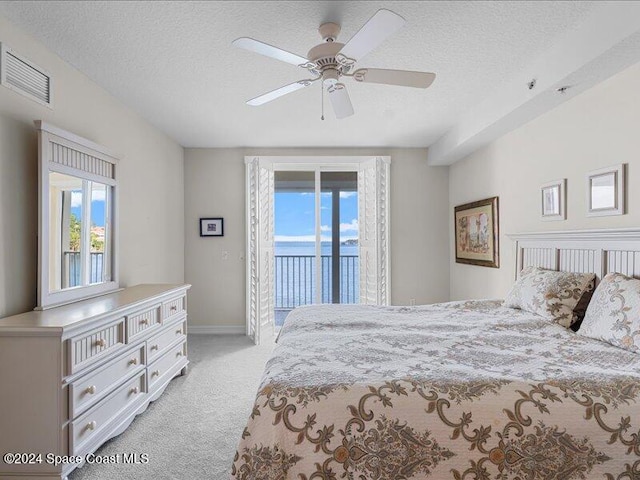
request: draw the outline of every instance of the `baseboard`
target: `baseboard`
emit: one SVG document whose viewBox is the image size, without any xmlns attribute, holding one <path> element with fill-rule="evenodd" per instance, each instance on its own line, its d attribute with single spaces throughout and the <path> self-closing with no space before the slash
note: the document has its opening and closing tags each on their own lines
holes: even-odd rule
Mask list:
<svg viewBox="0 0 640 480">
<path fill-rule="evenodd" d="M 197 335 L 202 334 L 230 335 L 246 334 L 246 327 L 242 325 L 188 325 L 188 333 Z"/>
</svg>

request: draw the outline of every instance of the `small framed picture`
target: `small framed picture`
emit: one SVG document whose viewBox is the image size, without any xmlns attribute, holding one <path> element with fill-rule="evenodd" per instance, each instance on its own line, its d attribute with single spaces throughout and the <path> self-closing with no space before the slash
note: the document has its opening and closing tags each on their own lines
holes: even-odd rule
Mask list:
<svg viewBox="0 0 640 480">
<path fill-rule="evenodd" d="M 566 178 L 545 183 L 541 187 L 541 216 L 542 220 L 549 221 L 566 220 Z"/>
<path fill-rule="evenodd" d="M 598 216 L 621 215 L 625 213 L 625 164 L 621 164 L 615 166 L 607 167 L 587 173 L 587 216 Z"/>
<path fill-rule="evenodd" d="M 223 227 L 223 218 L 200 218 L 200 237 L 219 236 L 224 236 Z"/>
</svg>

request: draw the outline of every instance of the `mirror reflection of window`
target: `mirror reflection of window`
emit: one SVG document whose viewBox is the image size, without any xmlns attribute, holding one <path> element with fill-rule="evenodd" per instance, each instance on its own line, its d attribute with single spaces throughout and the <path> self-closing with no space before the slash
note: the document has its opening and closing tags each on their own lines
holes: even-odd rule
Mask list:
<svg viewBox="0 0 640 480">
<path fill-rule="evenodd" d="M 90 266 L 89 283 L 93 284 L 97 283 L 101 283 L 109 280 L 108 275 L 106 252 L 105 246 L 107 242 L 107 222 L 108 218 L 107 214 L 108 208 L 107 194 L 108 190 L 106 185 L 94 182 L 91 182 L 91 215 L 90 238 Z"/>
<path fill-rule="evenodd" d="M 81 284 L 82 274 L 82 238 L 83 200 L 83 181 L 79 178 L 55 172 L 50 172 L 50 224 L 49 239 L 50 261 L 50 290 L 57 290 L 74 287 Z"/>
<path fill-rule="evenodd" d="M 50 200 L 50 228 L 49 235 L 50 269 L 49 283 L 51 292 L 76 287 L 107 282 L 111 280 L 109 227 L 111 202 L 111 188 L 103 184 L 56 172 L 50 172 L 49 182 Z"/>
</svg>

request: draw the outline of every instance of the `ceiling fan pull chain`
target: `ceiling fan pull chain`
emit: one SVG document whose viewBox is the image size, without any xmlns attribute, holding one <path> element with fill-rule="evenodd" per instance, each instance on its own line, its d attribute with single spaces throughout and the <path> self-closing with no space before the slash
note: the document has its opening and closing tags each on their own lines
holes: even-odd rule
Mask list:
<svg viewBox="0 0 640 480">
<path fill-rule="evenodd" d="M 321 112 L 322 112 L 321 116 L 321 120 L 323 121 L 325 120 L 324 115 L 324 86 L 321 82 Z"/>
</svg>

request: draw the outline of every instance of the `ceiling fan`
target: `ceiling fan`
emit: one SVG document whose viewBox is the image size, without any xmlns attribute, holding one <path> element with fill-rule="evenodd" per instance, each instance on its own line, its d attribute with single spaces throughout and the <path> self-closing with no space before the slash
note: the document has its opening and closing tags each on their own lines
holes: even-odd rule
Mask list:
<svg viewBox="0 0 640 480">
<path fill-rule="evenodd" d="M 384 84 L 423 88 L 429 87 L 435 79 L 435 73 L 387 69 L 363 68 L 352 71 L 356 63 L 382 43 L 387 38 L 401 28 L 407 22 L 403 17 L 387 9 L 379 9 L 345 45 L 335 41 L 342 27 L 334 23 L 323 23 L 318 30 L 324 42 L 313 47 L 308 53 L 306 58 L 251 38 L 243 37 L 234 40 L 232 44 L 241 48 L 304 68 L 311 74 L 312 78 L 297 81 L 249 100 L 245 103 L 252 106 L 259 106 L 283 96 L 311 85 L 318 80 L 322 80 L 323 88 L 327 89 L 328 95 L 334 111 L 338 119 L 354 115 L 354 110 L 346 86 L 340 81 L 342 77 L 351 77 L 358 82 Z"/>
</svg>

